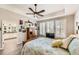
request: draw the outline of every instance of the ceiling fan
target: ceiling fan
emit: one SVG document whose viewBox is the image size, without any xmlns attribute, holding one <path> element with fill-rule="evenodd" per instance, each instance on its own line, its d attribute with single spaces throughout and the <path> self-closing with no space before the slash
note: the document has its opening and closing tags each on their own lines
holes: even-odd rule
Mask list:
<svg viewBox="0 0 79 59">
<path fill-rule="evenodd" d="M 35 10 L 34 10 L 31 8 L 28 9 L 33 12 L 31 13 L 25 13 L 28 15 L 34 15 L 34 17 L 37 15 L 43 17 L 45 15 L 39 14 L 45 12 L 45 10 L 37 11 L 37 4 L 34 4 L 35 8 Z"/>
</svg>

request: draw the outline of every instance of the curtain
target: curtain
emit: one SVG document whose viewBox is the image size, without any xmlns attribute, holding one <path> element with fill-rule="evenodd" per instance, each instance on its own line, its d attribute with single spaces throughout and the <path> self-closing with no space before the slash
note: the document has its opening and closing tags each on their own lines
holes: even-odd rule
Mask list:
<svg viewBox="0 0 79 59">
<path fill-rule="evenodd" d="M 65 38 L 66 34 L 65 36 L 65 24 L 64 26 L 65 22 L 62 18 L 61 20 L 55 20 L 55 37 L 58 38 Z"/>
<path fill-rule="evenodd" d="M 50 27 L 48 26 L 50 26 L 49 22 L 46 22 L 46 32 L 50 32 Z"/>
<path fill-rule="evenodd" d="M 54 20 L 46 22 L 46 32 L 49 33 L 54 33 Z"/>
<path fill-rule="evenodd" d="M 61 21 L 59 20 L 55 20 L 55 37 L 59 37 L 58 38 L 62 35 L 60 35 L 61 33 Z"/>
<path fill-rule="evenodd" d="M 45 22 L 43 22 L 42 25 L 42 35 L 45 36 L 46 34 L 45 26 Z"/>
<path fill-rule="evenodd" d="M 40 23 L 40 28 L 39 26 L 40 30 L 40 35 L 41 35 L 45 36 L 46 32 L 45 26 L 45 22 L 41 22 L 43 23 Z"/>
<path fill-rule="evenodd" d="M 42 24 L 41 22 L 39 27 L 40 33 L 41 36 L 42 34 Z"/>
</svg>

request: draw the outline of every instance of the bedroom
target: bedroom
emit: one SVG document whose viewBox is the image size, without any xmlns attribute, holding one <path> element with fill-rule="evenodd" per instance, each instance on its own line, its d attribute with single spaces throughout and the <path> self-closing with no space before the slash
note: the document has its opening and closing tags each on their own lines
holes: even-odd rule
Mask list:
<svg viewBox="0 0 79 59">
<path fill-rule="evenodd" d="M 62 5 L 64 4 L 54 4 L 56 5 L 52 4 L 3 4 L 5 5 L 0 5 L 0 30 L 1 28 L 0 33 L 0 54 L 3 55 L 18 55 L 16 54 L 21 55 L 61 55 L 68 54 L 66 55 L 73 54 L 77 54 L 75 55 L 79 54 L 78 52 L 79 44 L 77 44 L 79 42 L 78 38 L 79 30 L 79 22 L 78 18 L 79 14 L 79 6 L 78 4 L 74 5 L 76 4 L 65 5 L 67 4 Z M 76 46 L 75 48 L 74 46 L 77 45 L 78 45 L 77 48 Z M 72 49 L 73 47 L 75 49 Z M 75 52 L 73 51 L 76 50 Z M 75 43 L 74 45 L 73 44 L 74 43 Z"/>
</svg>

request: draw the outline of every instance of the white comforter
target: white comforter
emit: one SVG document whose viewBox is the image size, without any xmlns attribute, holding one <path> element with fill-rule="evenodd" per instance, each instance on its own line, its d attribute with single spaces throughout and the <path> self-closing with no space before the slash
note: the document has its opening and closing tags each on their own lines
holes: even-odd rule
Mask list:
<svg viewBox="0 0 79 59">
<path fill-rule="evenodd" d="M 69 54 L 66 50 L 59 48 L 55 48 L 51 47 L 51 42 L 52 44 L 53 39 L 45 38 L 41 37 L 39 38 L 38 38 L 29 42 L 26 43 L 23 48 L 21 54 L 24 55 L 68 55 Z"/>
</svg>

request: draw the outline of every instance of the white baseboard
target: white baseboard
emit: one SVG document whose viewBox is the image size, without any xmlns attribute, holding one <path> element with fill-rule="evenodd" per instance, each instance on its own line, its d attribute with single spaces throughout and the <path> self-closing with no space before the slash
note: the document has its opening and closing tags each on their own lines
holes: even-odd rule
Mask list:
<svg viewBox="0 0 79 59">
<path fill-rule="evenodd" d="M 17 44 L 22 44 L 22 42 L 17 42 Z"/>
</svg>

